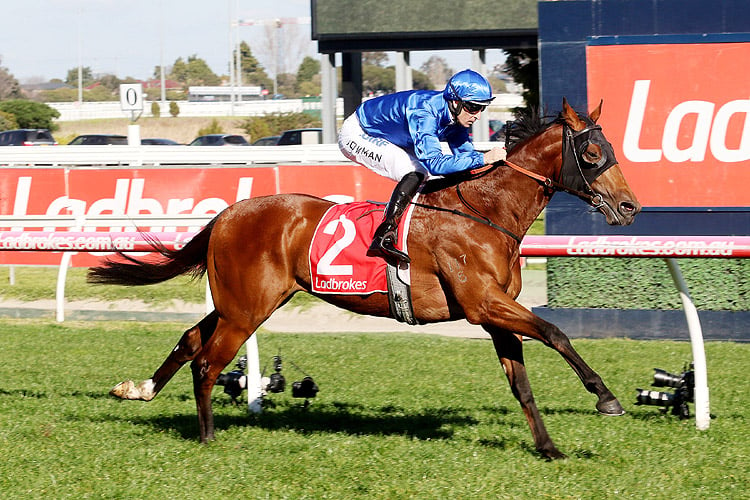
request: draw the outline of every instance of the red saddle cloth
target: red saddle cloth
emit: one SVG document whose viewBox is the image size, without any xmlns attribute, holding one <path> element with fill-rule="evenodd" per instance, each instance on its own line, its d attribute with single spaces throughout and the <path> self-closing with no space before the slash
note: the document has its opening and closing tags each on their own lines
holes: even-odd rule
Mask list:
<svg viewBox="0 0 750 500">
<path fill-rule="evenodd" d="M 309 265 L 313 292 L 335 294 L 370 294 L 376 292 L 387 292 L 386 271 L 385 261 L 378 257 L 369 257 L 365 254 L 371 243 L 373 234 L 383 218 L 384 206 L 368 202 L 356 202 L 345 204 L 334 205 L 326 212 L 316 228 L 309 250 Z M 408 217 L 402 217 L 397 248 L 405 250 L 404 224 Z"/>
</svg>

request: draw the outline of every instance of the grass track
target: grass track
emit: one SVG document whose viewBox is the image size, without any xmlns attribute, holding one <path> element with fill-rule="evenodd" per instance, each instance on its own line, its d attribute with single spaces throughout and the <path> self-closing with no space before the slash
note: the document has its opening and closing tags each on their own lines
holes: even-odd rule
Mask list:
<svg viewBox="0 0 750 500">
<path fill-rule="evenodd" d="M 121 402 L 105 395 L 111 386 L 125 378 L 147 378 L 173 346 L 186 325 L 141 323 L 56 323 L 41 321 L 0 320 L 0 450 L 0 488 L 3 498 L 364 498 L 389 499 L 412 498 L 748 498 L 748 417 L 747 344 L 707 343 L 713 421 L 708 432 L 696 432 L 693 420 L 681 421 L 652 407 L 633 406 L 636 387 L 649 387 L 653 366 L 677 372 L 690 357 L 689 343 L 618 340 L 575 341 L 574 345 L 619 396 L 629 414 L 620 418 L 602 418 L 594 412 L 595 399 L 585 391 L 560 356 L 536 342 L 526 344 L 527 363 L 536 398 L 553 439 L 570 460 L 546 463 L 535 454 L 526 422 L 506 383 L 489 341 L 406 334 L 276 334 L 262 331 L 259 339 L 262 365 L 281 349 L 288 383 L 303 376 L 292 367 L 291 360 L 313 376 L 322 390 L 308 411 L 287 393 L 273 396 L 260 416 L 249 416 L 218 389 L 213 393 L 218 440 L 207 446 L 199 446 L 189 370 L 184 368 L 152 403 Z"/>
</svg>

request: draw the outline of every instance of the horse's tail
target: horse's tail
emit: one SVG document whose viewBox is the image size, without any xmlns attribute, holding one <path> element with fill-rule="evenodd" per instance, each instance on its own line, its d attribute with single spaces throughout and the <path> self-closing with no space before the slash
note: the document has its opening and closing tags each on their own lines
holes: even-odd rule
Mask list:
<svg viewBox="0 0 750 500">
<path fill-rule="evenodd" d="M 196 278 L 200 278 L 207 270 L 207 253 L 210 236 L 216 219 L 213 219 L 180 250 L 169 250 L 162 243 L 155 239 L 150 240 L 153 249 L 165 258 L 158 262 L 143 261 L 126 255 L 121 252 L 116 252 L 124 261 L 118 261 L 108 260 L 104 265 L 88 269 L 87 282 L 97 284 L 113 284 L 131 286 L 147 285 L 159 283 L 189 272 Z"/>
</svg>

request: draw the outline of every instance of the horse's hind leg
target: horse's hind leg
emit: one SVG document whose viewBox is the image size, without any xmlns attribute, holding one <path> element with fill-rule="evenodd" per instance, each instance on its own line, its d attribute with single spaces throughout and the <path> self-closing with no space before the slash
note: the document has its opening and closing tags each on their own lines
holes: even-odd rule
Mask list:
<svg viewBox="0 0 750 500">
<path fill-rule="evenodd" d="M 200 441 L 204 443 L 214 439 L 214 423 L 211 398 L 212 390 L 220 373 L 232 360 L 242 345 L 252 334 L 253 330 L 222 318 L 218 322 L 215 333 L 191 364 L 194 390 L 196 401 L 200 434 Z"/>
<path fill-rule="evenodd" d="M 567 458 L 555 446 L 544 425 L 534 399 L 524 362 L 521 339 L 515 335 L 503 331 L 485 327 L 490 334 L 497 354 L 506 374 L 513 394 L 520 404 L 529 424 L 536 448 L 545 458 L 552 459 Z"/>
<path fill-rule="evenodd" d="M 213 334 L 216 328 L 218 316 L 217 311 L 213 311 L 197 324 L 185 332 L 175 347 L 151 378 L 136 384 L 131 380 L 124 381 L 117 385 L 111 390 L 110 394 L 121 399 L 150 401 L 154 398 L 185 363 L 194 359 L 201 350 L 203 346 Z"/>
</svg>

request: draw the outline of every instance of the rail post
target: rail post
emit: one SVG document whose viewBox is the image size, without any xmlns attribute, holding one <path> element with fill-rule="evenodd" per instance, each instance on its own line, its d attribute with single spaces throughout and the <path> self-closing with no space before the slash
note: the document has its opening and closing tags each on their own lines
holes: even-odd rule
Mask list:
<svg viewBox="0 0 750 500">
<path fill-rule="evenodd" d="M 697 310 L 691 298 L 688 288 L 676 259 L 672 258 L 664 258 L 668 267 L 674 283 L 679 292 L 686 317 L 691 343 L 693 358 L 695 384 L 694 389 L 694 395 L 696 427 L 699 430 L 708 430 L 710 423 L 709 392 L 707 378 L 707 369 L 702 330 Z"/>
</svg>

